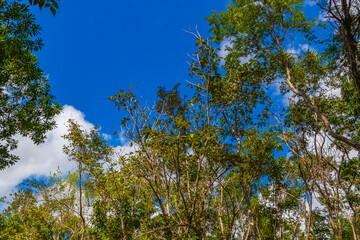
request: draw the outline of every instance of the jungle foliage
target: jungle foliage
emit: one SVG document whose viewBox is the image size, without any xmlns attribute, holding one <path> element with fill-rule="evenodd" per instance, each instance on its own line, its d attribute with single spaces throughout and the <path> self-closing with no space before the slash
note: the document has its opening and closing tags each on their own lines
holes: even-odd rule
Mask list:
<svg viewBox="0 0 360 240">
<path fill-rule="evenodd" d="M 34 143 L 38 144 L 44 141 L 46 132 L 54 128 L 55 126 L 54 116 L 60 112 L 61 108 L 54 100 L 47 77 L 39 66 L 37 57 L 34 53 L 39 50 L 44 45 L 39 37 L 41 26 L 35 22 L 35 17 L 30 11 L 30 4 L 42 7 L 39 1 L 30 1 L 30 3 L 14 0 L 1 0 L 0 3 L 0 170 L 14 164 L 19 158 L 11 153 L 17 146 L 17 141 L 13 136 L 18 135 L 30 138 Z"/>
<path fill-rule="evenodd" d="M 359 176 L 360 126 L 360 74 L 359 51 L 360 2 L 353 0 L 330 0 L 317 2 L 327 20 L 307 19 L 303 0 L 233 0 L 224 12 L 214 12 L 207 19 L 210 25 L 212 39 L 205 39 L 195 32 L 197 51 L 191 56 L 189 73 L 192 79 L 188 86 L 193 94 L 189 97 L 182 97 L 177 85 L 172 89 L 159 88 L 157 101 L 151 107 L 139 101 L 131 89 L 127 91 L 121 90 L 109 100 L 125 115 L 120 133 L 128 139 L 130 151 L 124 152 L 112 147 L 101 137 L 97 128 L 88 132 L 71 119 L 68 124 L 70 130 L 65 137 L 70 143 L 63 148 L 69 159 L 77 163 L 78 169 L 62 178 L 62 173 L 55 174 L 45 181 L 28 181 L 8 200 L 9 207 L 0 214 L 0 239 L 248 239 L 307 239 L 360 239 L 360 180 Z M 229 42 L 225 59 L 219 56 L 219 42 Z M 279 98 L 287 103 L 279 107 Z M 280 94 L 273 94 L 276 88 L 280 89 Z"/>
</svg>

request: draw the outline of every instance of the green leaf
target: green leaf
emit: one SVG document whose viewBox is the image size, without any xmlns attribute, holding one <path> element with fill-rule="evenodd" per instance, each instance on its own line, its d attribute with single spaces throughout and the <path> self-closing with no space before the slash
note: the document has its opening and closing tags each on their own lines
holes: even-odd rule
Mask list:
<svg viewBox="0 0 360 240">
<path fill-rule="evenodd" d="M 56 11 L 56 9 L 52 6 L 51 5 L 50 10 L 55 17 Z"/>
</svg>

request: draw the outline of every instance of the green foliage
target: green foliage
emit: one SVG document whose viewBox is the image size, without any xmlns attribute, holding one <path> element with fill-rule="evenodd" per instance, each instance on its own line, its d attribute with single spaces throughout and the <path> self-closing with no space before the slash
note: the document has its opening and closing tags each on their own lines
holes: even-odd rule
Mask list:
<svg viewBox="0 0 360 240">
<path fill-rule="evenodd" d="M 43 72 L 39 67 L 37 58 L 33 52 L 38 50 L 43 46 L 42 41 L 38 37 L 41 27 L 35 23 L 34 15 L 30 13 L 29 6 L 19 1 L 0 1 L 0 8 L 0 100 L 1 107 L 0 116 L 0 170 L 15 163 L 19 159 L 10 152 L 17 147 L 17 141 L 12 137 L 17 134 L 31 138 L 34 143 L 38 144 L 44 141 L 46 132 L 54 128 L 55 124 L 53 119 L 55 115 L 59 113 L 61 108 L 58 104 L 54 102 L 54 97 L 50 92 L 50 86 Z"/>
<path fill-rule="evenodd" d="M 77 213 L 76 191 L 76 187 L 70 176 L 63 179 L 60 171 L 52 176 L 45 182 L 31 180 L 27 180 L 18 187 L 18 190 L 11 195 L 11 201 L 8 202 L 9 206 L 4 210 L 1 216 L 1 228 L 0 239 L 54 239 L 66 239 L 70 236 L 78 237 L 81 230 L 81 220 Z"/>
<path fill-rule="evenodd" d="M 43 7 L 48 8 L 49 8 L 52 14 L 55 15 L 56 13 L 56 9 L 60 8 L 59 7 L 57 1 L 58 0 L 29 0 L 29 4 L 32 5 L 38 5 L 38 6 L 41 11 Z"/>
<path fill-rule="evenodd" d="M 77 163 L 77 171 L 62 177 L 58 173 L 45 182 L 29 181 L 14 194 L 7 209 L 0 215 L 0 236 L 5 239 L 11 236 L 39 239 L 57 238 L 92 239 L 253 239 L 298 240 L 323 239 L 358 239 L 360 235 L 359 155 L 359 127 L 356 70 L 342 71 L 343 61 L 356 67 L 342 39 L 347 39 L 340 30 L 331 36 L 332 44 L 328 40 L 318 39 L 318 32 L 325 31 L 326 24 L 305 17 L 302 0 L 234 0 L 225 11 L 212 14 L 208 19 L 213 35 L 210 41 L 195 33 L 197 50 L 190 59 L 190 97 L 183 97 L 176 84 L 170 91 L 160 86 L 158 93 L 159 100 L 150 108 L 137 99 L 131 87 L 128 91 L 121 90 L 109 100 L 126 115 L 121 122 L 121 133 L 129 142 L 130 151 L 122 152 L 112 147 L 100 136 L 98 127 L 87 131 L 71 119 L 68 124 L 69 132 L 64 137 L 69 143 L 63 148 L 69 159 Z M 292 92 L 284 112 L 275 113 L 274 98 L 270 90 L 277 83 L 283 95 Z M 225 59 L 220 58 L 215 44 L 225 40 L 232 40 L 232 45 Z M 313 47 L 293 52 L 288 47 L 305 43 Z M 33 1 L 41 7 L 50 2 Z M 329 1 L 330 7 L 337 2 Z M 332 11 L 328 4 L 325 9 Z M 36 46 L 30 41 L 29 46 Z M 337 90 L 337 95 L 330 92 Z"/>
</svg>

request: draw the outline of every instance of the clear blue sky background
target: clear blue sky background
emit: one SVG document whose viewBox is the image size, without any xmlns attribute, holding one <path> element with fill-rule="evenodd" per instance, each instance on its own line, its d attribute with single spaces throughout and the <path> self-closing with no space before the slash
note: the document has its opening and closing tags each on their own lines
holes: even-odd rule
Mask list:
<svg viewBox="0 0 360 240">
<path fill-rule="evenodd" d="M 78 0 L 74 1 L 66 0 L 60 0 L 59 9 L 55 17 L 47 10 L 40 12 L 35 9 L 37 19 L 42 28 L 42 37 L 46 46 L 38 53 L 40 64 L 45 73 L 49 75 L 52 91 L 61 105 L 69 104 L 86 114 L 86 120 L 101 127 L 103 133 L 110 133 L 119 130 L 121 116 L 112 103 L 107 100 L 109 96 L 116 94 L 119 89 L 127 89 L 133 84 L 137 96 L 151 104 L 156 99 L 156 93 L 158 86 L 164 86 L 170 88 L 178 82 L 182 84 L 181 90 L 186 89 L 189 65 L 185 62 L 189 60 L 188 55 L 194 52 L 195 37 L 183 31 L 196 28 L 204 36 L 208 36 L 208 25 L 204 18 L 210 15 L 211 10 L 224 10 L 229 0 L 157 0 L 153 1 L 143 0 L 136 1 L 122 0 L 92 1 Z"/>
</svg>

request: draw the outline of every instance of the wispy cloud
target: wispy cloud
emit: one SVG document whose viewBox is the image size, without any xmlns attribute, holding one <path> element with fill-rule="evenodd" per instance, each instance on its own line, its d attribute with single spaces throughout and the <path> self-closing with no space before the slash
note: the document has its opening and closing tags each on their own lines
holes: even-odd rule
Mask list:
<svg viewBox="0 0 360 240">
<path fill-rule="evenodd" d="M 316 5 L 316 1 L 314 0 L 306 0 L 304 4 L 305 5 L 312 6 Z"/>
<path fill-rule="evenodd" d="M 225 39 L 221 41 L 220 46 L 220 52 L 219 50 L 218 54 L 221 58 L 225 59 L 226 57 L 230 52 L 229 50 L 233 47 L 233 43 L 232 42 L 234 39 L 230 37 L 229 38 L 225 38 Z"/>
</svg>

